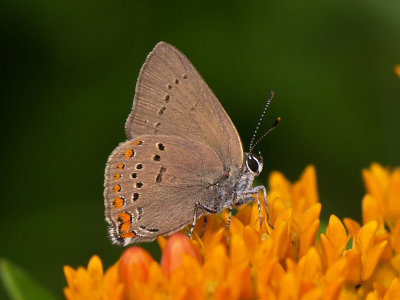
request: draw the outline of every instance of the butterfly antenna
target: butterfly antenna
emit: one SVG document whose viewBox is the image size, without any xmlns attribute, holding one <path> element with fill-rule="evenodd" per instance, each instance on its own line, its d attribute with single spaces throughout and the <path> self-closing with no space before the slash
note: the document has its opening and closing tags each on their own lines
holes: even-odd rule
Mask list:
<svg viewBox="0 0 400 300">
<path fill-rule="evenodd" d="M 252 137 L 249 148 L 249 153 L 254 148 L 253 145 L 254 140 L 259 128 L 262 121 L 269 105 L 274 95 L 274 93 L 275 92 L 271 91 L 266 104 L 257 125 Z"/>
<path fill-rule="evenodd" d="M 281 117 L 278 117 L 273 124 L 271 128 L 266 131 L 254 144 L 253 147 L 250 148 L 250 152 L 254 149 L 257 144 L 266 136 L 274 130 L 281 120 Z"/>
</svg>

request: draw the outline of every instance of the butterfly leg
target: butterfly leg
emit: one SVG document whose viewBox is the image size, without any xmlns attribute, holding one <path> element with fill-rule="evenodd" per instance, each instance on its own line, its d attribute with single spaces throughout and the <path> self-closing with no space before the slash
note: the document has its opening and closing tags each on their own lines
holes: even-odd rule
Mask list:
<svg viewBox="0 0 400 300">
<path fill-rule="evenodd" d="M 264 198 L 264 203 L 266 211 L 267 217 L 267 222 L 269 226 L 273 229 L 273 227 L 269 222 L 269 212 L 267 204 L 267 195 L 265 187 L 261 185 L 253 188 L 243 193 L 238 195 L 238 200 L 240 200 L 235 203 L 235 206 L 239 206 L 254 200 L 254 197 L 251 195 L 256 195 L 257 202 L 260 218 L 260 225 L 262 224 L 261 205 L 260 203 L 259 192 L 262 191 Z"/>
<path fill-rule="evenodd" d="M 235 207 L 238 207 L 248 203 L 252 201 L 254 201 L 254 197 L 252 196 L 248 196 L 246 197 L 241 198 L 236 202 L 235 203 Z"/>
<path fill-rule="evenodd" d="M 206 228 L 207 222 L 207 216 L 204 216 L 204 221 L 203 225 L 200 235 L 201 238 L 203 236 Z"/>
<path fill-rule="evenodd" d="M 195 204 L 193 220 L 191 229 L 190 230 L 188 237 L 191 237 L 192 234 L 196 223 L 197 218 L 199 214 L 198 210 L 201 209 L 202 209 L 207 212 L 210 213 L 214 214 L 217 213 L 217 210 L 212 208 L 210 208 L 204 205 L 199 202 L 196 202 Z"/>
<path fill-rule="evenodd" d="M 257 201 L 257 202 L 259 214 L 260 227 L 261 229 L 262 223 L 262 215 L 261 211 L 260 198 L 258 193 L 258 191 L 256 195 Z"/>
<path fill-rule="evenodd" d="M 247 193 L 238 196 L 238 200 L 240 200 L 235 203 L 235 206 L 240 206 L 245 204 L 251 201 L 254 201 L 254 197 L 251 195 L 255 194 L 257 202 L 259 214 L 260 226 L 262 225 L 262 217 L 261 210 L 260 199 L 258 193 L 258 191 L 253 191 L 253 188 L 249 193 L 245 192 Z"/>
<path fill-rule="evenodd" d="M 229 213 L 227 222 L 226 227 L 227 230 L 229 230 L 230 223 L 232 214 L 232 208 L 229 208 Z"/>
<path fill-rule="evenodd" d="M 269 219 L 269 210 L 267 204 L 267 195 L 266 190 L 264 186 L 259 186 L 254 189 L 257 189 L 262 190 L 264 199 L 264 203 L 266 211 L 267 217 L 267 224 L 272 228 L 270 229 L 274 229 L 273 225 L 270 224 Z"/>
<path fill-rule="evenodd" d="M 232 198 L 232 202 L 230 206 L 228 207 L 229 211 L 228 220 L 226 225 L 226 229 L 229 230 L 230 223 L 232 214 L 232 211 L 235 205 L 235 203 L 237 200 L 237 192 L 234 192 L 234 194 Z"/>
</svg>

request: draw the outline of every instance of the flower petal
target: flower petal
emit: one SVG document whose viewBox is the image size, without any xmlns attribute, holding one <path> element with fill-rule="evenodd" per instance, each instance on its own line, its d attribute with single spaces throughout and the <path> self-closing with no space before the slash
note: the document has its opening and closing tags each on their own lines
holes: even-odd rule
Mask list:
<svg viewBox="0 0 400 300">
<path fill-rule="evenodd" d="M 279 199 L 284 203 L 286 207 L 290 207 L 291 205 L 291 191 L 292 187 L 290 182 L 284 177 L 282 173 L 278 172 L 275 171 L 270 174 L 269 179 L 269 186 L 272 193 L 274 191 L 280 193 L 278 194 L 277 195 Z"/>
<path fill-rule="evenodd" d="M 176 233 L 169 238 L 164 252 L 163 252 L 161 260 L 161 267 L 164 273 L 167 277 L 171 276 L 172 272 L 179 267 L 182 263 L 182 258 L 185 254 L 193 257 L 200 261 L 200 258 L 198 253 L 188 237 L 181 233 Z"/>
<path fill-rule="evenodd" d="M 72 287 L 74 283 L 74 279 L 76 276 L 76 272 L 72 267 L 68 266 L 64 266 L 64 268 L 63 268 L 65 279 L 66 277 L 67 285 L 70 287 Z"/>
<path fill-rule="evenodd" d="M 324 287 L 324 291 L 323 295 L 322 300 L 331 300 L 338 299 L 339 297 L 340 292 L 344 283 L 344 279 L 340 277 L 338 279 L 337 277 L 334 281 L 325 283 L 323 289 Z"/>
<path fill-rule="evenodd" d="M 317 183 L 315 167 L 311 165 L 308 165 L 302 174 L 299 182 L 300 182 L 302 187 L 303 193 L 308 202 L 308 203 L 307 207 L 312 206 L 311 205 L 316 203 L 319 202 L 318 192 L 317 187 Z"/>
<path fill-rule="evenodd" d="M 261 242 L 259 248 L 258 246 L 254 254 L 251 259 L 251 263 L 255 269 L 264 269 L 268 262 L 274 258 L 273 253 L 274 249 L 273 248 L 273 241 L 270 239 L 266 239 Z"/>
<path fill-rule="evenodd" d="M 130 247 L 122 254 L 119 265 L 119 271 L 120 277 L 124 283 L 128 286 L 135 281 L 147 282 L 148 278 L 148 267 L 154 260 L 148 252 L 142 248 L 138 247 Z"/>
<path fill-rule="evenodd" d="M 344 280 L 347 276 L 349 266 L 348 261 L 346 257 L 341 257 L 341 258 L 337 260 L 328 267 L 324 276 L 325 281 L 328 282 L 333 282 L 340 278 Z"/>
<path fill-rule="evenodd" d="M 311 281 L 317 282 L 318 278 L 319 280 L 323 274 L 323 268 L 320 254 L 317 251 L 315 247 L 311 247 L 306 254 L 302 257 L 298 263 L 299 274 L 301 278 Z"/>
<path fill-rule="evenodd" d="M 310 290 L 299 299 L 303 300 L 317 300 L 322 299 L 322 288 L 318 287 L 316 287 Z"/>
<path fill-rule="evenodd" d="M 358 250 L 354 249 L 345 252 L 344 256 L 347 260 L 348 264 L 347 274 L 346 277 L 346 281 L 351 283 L 353 284 L 357 284 L 360 282 L 361 278 L 361 271 L 362 267 L 361 260 L 361 255 Z"/>
<path fill-rule="evenodd" d="M 257 249 L 261 242 L 261 237 L 259 232 L 258 232 L 250 226 L 246 226 L 245 228 L 244 226 L 243 236 L 246 246 L 251 256 L 252 256 L 256 249 Z"/>
<path fill-rule="evenodd" d="M 366 300 L 380 300 L 380 298 L 377 292 L 376 291 L 372 291 L 368 293 L 365 299 Z"/>
<path fill-rule="evenodd" d="M 231 222 L 230 220 L 229 230 L 232 236 L 233 235 L 243 235 L 244 225 L 240 222 L 241 221 L 234 216 L 231 216 Z M 227 223 L 228 219 L 228 214 L 226 211 L 226 213 L 221 215 L 225 223 Z"/>
<path fill-rule="evenodd" d="M 88 267 L 88 272 L 90 277 L 96 282 L 100 282 L 103 276 L 103 267 L 102 263 L 100 259 L 97 255 L 95 255 L 89 260 Z"/>
<path fill-rule="evenodd" d="M 277 298 L 281 300 L 292 299 L 298 299 L 300 290 L 300 278 L 293 273 L 289 272 L 284 275 L 280 282 L 279 289 L 279 298 Z"/>
<path fill-rule="evenodd" d="M 239 207 L 237 212 L 235 216 L 241 223 L 245 226 L 250 224 L 251 210 L 251 206 L 249 205 L 244 205 L 240 207 Z M 269 202 L 268 205 L 269 207 Z"/>
<path fill-rule="evenodd" d="M 368 254 L 366 259 L 363 263 L 362 276 L 362 280 L 367 280 L 372 274 L 375 269 L 378 262 L 383 252 L 385 247 L 386 247 L 387 241 L 383 241 L 375 246 Z"/>
<path fill-rule="evenodd" d="M 399 278 L 394 278 L 390 285 L 389 290 L 388 288 L 387 292 L 384 297 L 383 300 L 396 299 L 400 299 L 400 282 Z M 400 69 L 399 71 L 399 78 L 400 76 Z"/>
<path fill-rule="evenodd" d="M 321 246 L 322 250 L 323 258 L 324 262 L 327 267 L 331 266 L 334 262 L 338 260 L 339 258 L 340 257 L 336 248 L 332 243 L 326 236 L 325 234 L 321 234 L 320 237 Z"/>
<path fill-rule="evenodd" d="M 377 199 L 368 194 L 366 195 L 365 195 L 362 201 L 362 213 L 363 223 L 365 224 L 369 222 L 370 221 L 375 220 L 379 222 L 380 228 L 383 227 L 383 221 L 382 217 L 384 214 L 384 207 L 383 205 L 379 203 Z"/>
<path fill-rule="evenodd" d="M 352 219 L 348 218 L 344 218 L 343 221 L 343 222 L 345 225 L 348 232 L 349 237 L 351 238 L 355 236 L 357 234 L 361 227 L 359 223 L 356 221 Z"/>
<path fill-rule="evenodd" d="M 157 236 L 157 242 L 161 250 L 162 253 L 165 249 L 167 242 L 167 238 L 163 236 L 159 236 L 158 238 Z"/>
<path fill-rule="evenodd" d="M 307 228 L 301 233 L 300 240 L 300 246 L 299 257 L 302 257 L 308 250 L 311 246 L 315 244 L 316 235 L 319 227 L 320 221 L 317 219 Z"/>
<path fill-rule="evenodd" d="M 315 222 L 315 220 L 318 220 L 320 215 L 321 209 L 321 203 L 315 203 L 305 211 L 302 214 L 299 220 L 298 221 L 302 229 L 303 230 L 304 230 L 310 226 L 311 224 Z"/>
<path fill-rule="evenodd" d="M 356 236 L 356 245 L 359 249 L 360 253 L 363 255 L 368 252 L 373 247 L 375 239 L 375 236 L 377 228 L 377 222 L 375 221 L 370 221 L 362 227 L 359 231 Z"/>
<path fill-rule="evenodd" d="M 392 241 L 391 242 L 393 246 L 393 248 L 396 253 L 400 253 L 400 217 L 396 222 L 393 230 L 392 231 L 391 237 Z"/>
<path fill-rule="evenodd" d="M 119 262 L 117 262 L 106 271 L 101 284 L 101 287 L 103 290 L 104 299 L 109 299 L 122 300 L 124 295 L 124 286 L 122 282 L 120 281 L 119 272 Z"/>
<path fill-rule="evenodd" d="M 284 221 L 282 221 L 274 230 L 271 235 L 271 239 L 273 240 L 273 245 L 274 253 L 278 260 L 282 260 L 287 252 L 291 243 L 289 227 L 288 222 Z"/>
<path fill-rule="evenodd" d="M 335 215 L 331 215 L 329 221 L 326 231 L 326 236 L 337 250 L 338 254 L 341 254 L 345 249 L 346 244 L 348 240 L 347 236 L 346 231 L 342 223 Z"/>
<path fill-rule="evenodd" d="M 399 218 L 400 216 L 400 169 L 398 168 L 392 172 L 389 184 L 388 196 L 387 199 L 387 210 L 386 208 L 387 213 L 390 218 Z"/>
<path fill-rule="evenodd" d="M 289 206 L 286 206 L 285 204 L 280 197 L 277 192 L 272 191 L 269 195 L 269 199 L 273 199 L 270 203 L 268 207 L 269 207 L 270 217 L 270 223 L 276 225 L 276 220 L 286 211 Z"/>
<path fill-rule="evenodd" d="M 230 255 L 230 259 L 231 265 L 236 265 L 244 263 L 247 264 L 249 260 L 248 252 L 244 241 L 242 235 L 235 235 L 231 237 Z"/>
<path fill-rule="evenodd" d="M 380 207 L 384 207 L 384 200 L 389 180 L 389 174 L 387 170 L 386 170 L 380 165 L 376 163 L 372 163 L 369 169 L 362 169 L 362 175 L 367 192 L 372 196 L 378 201 Z"/>
</svg>

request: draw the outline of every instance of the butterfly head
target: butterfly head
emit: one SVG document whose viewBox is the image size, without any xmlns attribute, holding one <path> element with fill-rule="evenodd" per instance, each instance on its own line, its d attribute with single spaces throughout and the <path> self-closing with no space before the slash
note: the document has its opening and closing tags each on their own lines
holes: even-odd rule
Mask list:
<svg viewBox="0 0 400 300">
<path fill-rule="evenodd" d="M 257 176 L 261 173 L 263 166 L 263 159 L 260 152 L 258 155 L 248 152 L 246 155 L 245 164 L 248 171 L 249 172 L 255 176 Z"/>
</svg>

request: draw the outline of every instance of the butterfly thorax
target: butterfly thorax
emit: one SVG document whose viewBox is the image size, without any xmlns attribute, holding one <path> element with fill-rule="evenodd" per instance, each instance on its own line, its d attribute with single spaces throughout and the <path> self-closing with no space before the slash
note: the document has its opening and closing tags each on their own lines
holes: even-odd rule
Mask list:
<svg viewBox="0 0 400 300">
<path fill-rule="evenodd" d="M 244 196 L 248 196 L 252 186 L 255 177 L 259 175 L 262 170 L 263 164 L 263 160 L 261 156 L 257 156 L 251 153 L 244 153 L 245 157 L 241 169 L 235 174 L 230 174 L 234 172 L 226 172 L 219 181 L 214 184 L 211 188 L 215 189 L 216 197 L 211 200 L 210 206 L 219 213 L 228 208 L 232 208 L 236 206 L 240 206 Z"/>
</svg>

